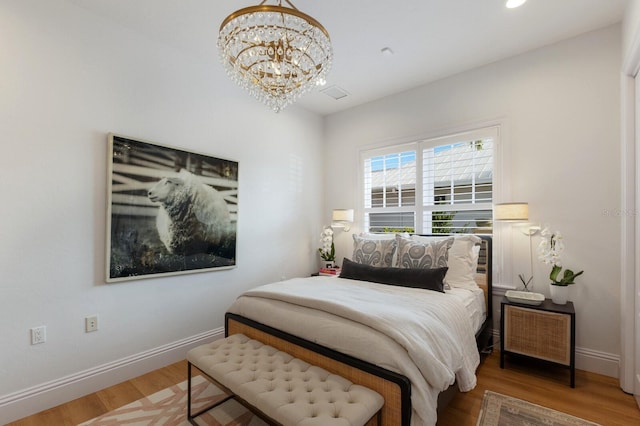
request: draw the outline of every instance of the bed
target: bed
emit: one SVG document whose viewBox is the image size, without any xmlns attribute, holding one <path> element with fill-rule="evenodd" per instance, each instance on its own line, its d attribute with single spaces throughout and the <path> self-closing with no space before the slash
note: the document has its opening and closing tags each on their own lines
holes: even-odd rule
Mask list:
<svg viewBox="0 0 640 426">
<path fill-rule="evenodd" d="M 382 415 L 382 425 L 427 425 L 437 423 L 437 410 L 458 390 L 467 391 L 475 387 L 475 370 L 479 363 L 479 353 L 492 347 L 491 265 L 492 251 L 490 236 L 471 236 L 474 242 L 473 285 L 452 286 L 442 292 L 427 290 L 410 285 L 388 285 L 361 279 L 359 267 L 368 273 L 371 269 L 360 264 L 353 266 L 345 262 L 343 270 L 350 278 L 321 276 L 294 279 L 258 287 L 242 294 L 227 311 L 225 324 L 226 335 L 241 333 L 340 375 L 354 382 L 378 391 L 385 399 Z M 401 242 L 396 244 L 393 265 L 374 270 L 401 273 Z M 458 264 L 449 256 L 445 283 L 454 282 Z M 435 244 L 427 241 L 444 241 L 442 236 L 408 236 L 417 244 Z M 435 265 L 405 265 L 406 269 L 439 269 Z M 354 259 L 363 255 L 354 248 Z M 460 246 L 457 236 L 453 242 Z"/>
</svg>

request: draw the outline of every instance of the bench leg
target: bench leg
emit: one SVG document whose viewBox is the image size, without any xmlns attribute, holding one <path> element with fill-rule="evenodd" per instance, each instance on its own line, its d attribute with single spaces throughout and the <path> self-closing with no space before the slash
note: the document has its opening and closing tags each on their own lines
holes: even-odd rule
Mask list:
<svg viewBox="0 0 640 426">
<path fill-rule="evenodd" d="M 192 370 L 192 366 L 190 362 L 188 362 L 188 385 L 187 394 L 187 417 L 190 422 L 192 418 L 191 413 L 191 400 Z"/>
<path fill-rule="evenodd" d="M 226 397 L 207 407 L 202 409 L 195 413 L 192 413 L 192 396 L 191 392 L 192 380 L 192 369 L 194 366 L 188 361 L 188 375 L 187 418 L 190 423 L 195 426 L 200 426 L 195 422 L 195 418 L 204 413 L 226 402 L 231 399 L 234 399 L 248 410 L 260 418 L 266 423 L 271 426 L 283 426 L 271 418 L 236 395 L 222 384 L 218 382 L 206 373 L 201 370 L 195 365 L 195 368 L 199 370 L 205 378 L 226 394 Z"/>
<path fill-rule="evenodd" d="M 202 409 L 195 413 L 192 413 L 192 364 L 188 361 L 188 383 L 187 406 L 187 418 L 190 423 L 195 426 L 200 426 L 195 422 L 195 418 L 204 413 L 222 404 L 230 399 L 234 398 L 233 394 L 229 395 L 213 404 Z M 205 375 L 205 377 L 209 377 Z"/>
</svg>

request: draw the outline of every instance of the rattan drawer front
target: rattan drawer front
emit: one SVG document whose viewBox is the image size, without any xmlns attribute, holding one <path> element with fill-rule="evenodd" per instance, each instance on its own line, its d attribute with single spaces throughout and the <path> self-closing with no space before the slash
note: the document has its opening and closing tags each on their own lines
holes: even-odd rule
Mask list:
<svg viewBox="0 0 640 426">
<path fill-rule="evenodd" d="M 530 309 L 516 306 L 504 305 L 504 350 L 562 364 L 569 366 L 571 353 L 571 319 L 569 315 Z"/>
</svg>

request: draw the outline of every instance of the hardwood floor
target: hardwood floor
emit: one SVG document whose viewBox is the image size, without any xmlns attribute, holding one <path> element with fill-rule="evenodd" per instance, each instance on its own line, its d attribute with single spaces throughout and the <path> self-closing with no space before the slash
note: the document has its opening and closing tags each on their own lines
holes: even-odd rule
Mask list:
<svg viewBox="0 0 640 426">
<path fill-rule="evenodd" d="M 499 368 L 499 352 L 495 351 L 484 360 L 477 371 L 478 383 L 475 389 L 469 392 L 457 394 L 439 418 L 438 426 L 475 426 L 485 390 L 489 390 L 550 408 L 606 426 L 623 426 L 640 425 L 640 411 L 633 396 L 626 394 L 620 389 L 617 379 L 580 370 L 576 370 L 576 387 L 572 389 L 569 385 L 569 369 L 559 366 L 511 356 L 506 358 L 505 369 Z"/>
<path fill-rule="evenodd" d="M 184 360 L 130 380 L 69 402 L 15 422 L 11 423 L 5 426 L 73 426 L 137 400 L 187 379 L 187 364 Z"/>
<path fill-rule="evenodd" d="M 607 426 L 617 426 L 640 425 L 640 412 L 633 397 L 621 391 L 615 379 L 582 371 L 576 371 L 576 389 L 571 389 L 568 384 L 568 370 L 511 357 L 507 361 L 504 369 L 499 369 L 499 352 L 495 352 L 484 359 L 478 370 L 478 385 L 473 391 L 456 395 L 439 417 L 438 426 L 475 426 L 485 390 L 489 390 L 518 398 Z M 15 422 L 6 426 L 39 426 L 44 425 L 73 426 L 165 388 L 186 379 L 186 361 L 182 361 L 150 373 Z"/>
</svg>

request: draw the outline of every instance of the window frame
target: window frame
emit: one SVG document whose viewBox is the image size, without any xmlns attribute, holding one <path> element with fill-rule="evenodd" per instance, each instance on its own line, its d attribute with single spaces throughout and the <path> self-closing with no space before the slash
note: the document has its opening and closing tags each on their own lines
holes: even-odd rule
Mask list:
<svg viewBox="0 0 640 426">
<path fill-rule="evenodd" d="M 359 178 L 358 195 L 363 226 L 367 231 L 369 228 L 369 223 L 367 219 L 367 213 L 373 208 L 366 208 L 364 187 L 365 189 L 364 175 L 365 159 L 410 151 L 416 151 L 416 176 L 419 176 L 418 171 L 417 150 L 418 142 L 410 142 L 391 145 L 383 147 L 360 151 L 359 169 Z M 412 212 L 416 215 L 417 201 L 414 200 L 414 205 L 410 206 L 386 207 L 384 213 L 403 213 Z M 418 188 L 418 182 L 416 182 L 415 192 L 417 200 Z"/>
<path fill-rule="evenodd" d="M 359 158 L 359 182 L 358 193 L 363 229 L 369 230 L 368 213 L 374 212 L 383 213 L 414 213 L 415 217 L 414 228 L 414 233 L 424 233 L 424 214 L 427 209 L 424 202 L 423 150 L 439 146 L 458 143 L 462 140 L 474 140 L 491 138 L 493 141 L 492 202 L 473 204 L 464 203 L 447 205 L 440 207 L 436 205 L 428 207 L 428 211 L 451 211 L 453 206 L 457 210 L 492 210 L 493 203 L 498 199 L 500 190 L 499 170 L 501 162 L 500 126 L 495 124 L 429 137 L 416 137 L 413 141 L 400 143 L 391 143 L 387 145 L 375 148 L 361 150 Z M 416 161 L 415 203 L 411 206 L 385 207 L 382 212 L 379 207 L 366 207 L 365 195 L 365 161 L 370 158 L 392 154 L 401 153 L 406 151 L 415 151 Z M 491 233 L 495 236 L 495 227 Z"/>
</svg>

